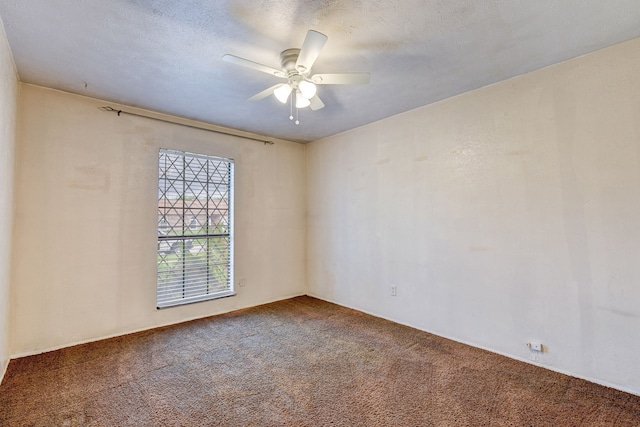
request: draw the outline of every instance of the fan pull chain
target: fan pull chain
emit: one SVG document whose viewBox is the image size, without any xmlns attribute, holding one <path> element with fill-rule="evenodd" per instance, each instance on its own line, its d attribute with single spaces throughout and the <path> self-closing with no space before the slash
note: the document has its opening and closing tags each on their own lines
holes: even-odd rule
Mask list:
<svg viewBox="0 0 640 427">
<path fill-rule="evenodd" d="M 289 119 L 292 120 L 293 120 L 293 93 L 291 93 L 290 96 L 290 114 Z"/>
</svg>

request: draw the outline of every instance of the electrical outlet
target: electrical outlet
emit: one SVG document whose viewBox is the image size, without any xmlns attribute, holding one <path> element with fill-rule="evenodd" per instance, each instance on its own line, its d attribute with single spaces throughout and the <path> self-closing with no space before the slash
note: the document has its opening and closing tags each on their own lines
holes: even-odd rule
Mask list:
<svg viewBox="0 0 640 427">
<path fill-rule="evenodd" d="M 392 285 L 391 288 L 391 296 L 397 296 L 397 287 L 396 285 Z"/>
<path fill-rule="evenodd" d="M 527 343 L 527 347 L 528 347 L 532 350 L 539 352 L 543 352 L 543 344 L 539 342 L 535 341 L 531 341 Z"/>
<path fill-rule="evenodd" d="M 244 287 L 246 284 L 246 282 L 244 278 L 240 278 L 238 282 L 239 287 Z"/>
</svg>

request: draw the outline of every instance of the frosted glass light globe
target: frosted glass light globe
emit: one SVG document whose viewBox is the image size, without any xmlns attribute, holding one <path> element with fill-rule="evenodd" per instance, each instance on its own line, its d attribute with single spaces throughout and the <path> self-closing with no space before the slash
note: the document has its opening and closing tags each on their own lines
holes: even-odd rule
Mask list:
<svg viewBox="0 0 640 427">
<path fill-rule="evenodd" d="M 288 84 L 284 84 L 273 91 L 275 97 L 283 104 L 287 102 L 289 95 L 292 91 L 292 87 Z"/>
<path fill-rule="evenodd" d="M 299 83 L 298 88 L 302 94 L 303 97 L 307 99 L 311 99 L 316 93 L 317 89 L 315 84 L 311 82 L 304 80 Z"/>
<path fill-rule="evenodd" d="M 307 107 L 310 105 L 310 101 L 300 92 L 296 92 L 296 108 L 298 108 L 298 109 Z"/>
</svg>

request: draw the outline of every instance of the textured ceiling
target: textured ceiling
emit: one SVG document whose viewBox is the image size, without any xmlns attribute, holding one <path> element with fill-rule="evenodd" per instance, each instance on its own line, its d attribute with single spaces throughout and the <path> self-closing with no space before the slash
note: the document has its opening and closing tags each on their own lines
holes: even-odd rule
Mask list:
<svg viewBox="0 0 640 427">
<path fill-rule="evenodd" d="M 0 11 L 21 81 L 274 137 L 303 142 L 315 140 L 527 72 L 640 36 L 640 0 L 371 0 L 224 0 L 1 0 Z M 276 77 L 220 61 L 227 52 L 279 69 L 279 53 L 286 48 L 300 47 L 309 28 L 326 34 L 329 38 L 313 69 L 314 73 L 351 72 L 371 72 L 371 84 L 359 86 L 320 86 L 317 92 L 327 106 L 319 111 L 301 110 L 299 127 L 289 121 L 289 107 L 270 97 L 254 103 L 245 99 L 281 81 Z"/>
</svg>

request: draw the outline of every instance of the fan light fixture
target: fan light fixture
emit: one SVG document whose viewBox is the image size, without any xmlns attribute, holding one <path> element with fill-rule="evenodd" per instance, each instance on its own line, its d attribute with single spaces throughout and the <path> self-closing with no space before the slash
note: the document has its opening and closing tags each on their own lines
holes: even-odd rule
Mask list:
<svg viewBox="0 0 640 427">
<path fill-rule="evenodd" d="M 290 120 L 294 120 L 293 113 L 293 106 L 294 100 L 293 95 L 295 95 L 296 121 L 295 120 L 296 125 L 300 123 L 297 117 L 297 110 L 311 106 L 311 100 L 316 94 L 316 86 L 314 83 L 303 80 L 299 82 L 295 81 L 292 83 L 287 83 L 279 86 L 273 89 L 273 94 L 280 102 L 284 104 L 288 101 L 291 95 L 291 109 Z"/>
<path fill-rule="evenodd" d="M 296 108 L 298 109 L 307 107 L 310 105 L 310 101 L 300 90 L 296 92 Z"/>
<path fill-rule="evenodd" d="M 291 92 L 293 88 L 288 84 L 283 84 L 285 85 L 280 86 L 273 91 L 274 95 L 280 102 L 284 104 L 286 103 Z"/>
<path fill-rule="evenodd" d="M 302 95 L 302 96 L 308 100 L 312 98 L 315 96 L 317 89 L 315 84 L 311 82 L 304 80 L 299 83 L 298 88 Z"/>
</svg>

